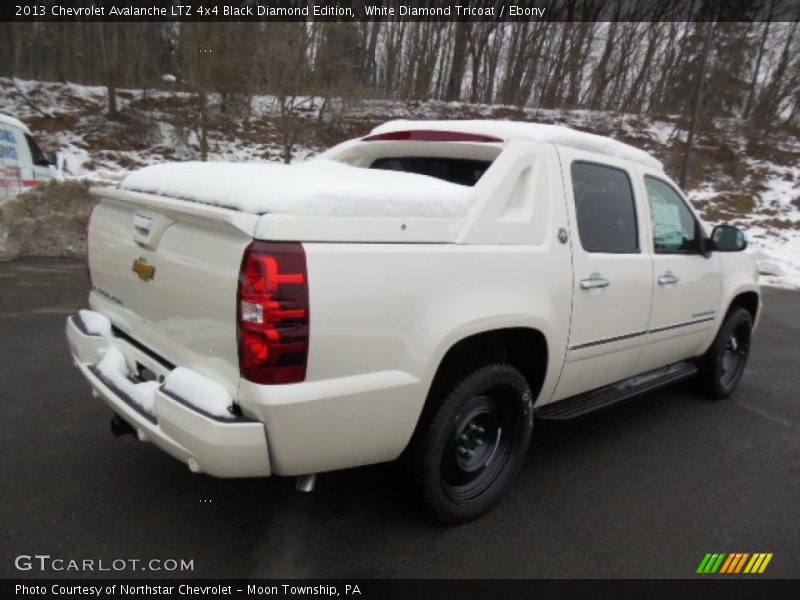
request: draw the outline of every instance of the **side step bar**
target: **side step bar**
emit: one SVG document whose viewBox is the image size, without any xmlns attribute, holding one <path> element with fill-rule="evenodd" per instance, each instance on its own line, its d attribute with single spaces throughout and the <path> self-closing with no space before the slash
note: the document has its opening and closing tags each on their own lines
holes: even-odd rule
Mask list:
<svg viewBox="0 0 800 600">
<path fill-rule="evenodd" d="M 582 416 L 630 399 L 636 396 L 693 377 L 699 369 L 694 365 L 687 362 L 680 362 L 669 366 L 660 368 L 629 378 L 619 382 L 555 402 L 544 406 L 536 414 L 536 418 L 551 420 L 565 420 Z"/>
</svg>

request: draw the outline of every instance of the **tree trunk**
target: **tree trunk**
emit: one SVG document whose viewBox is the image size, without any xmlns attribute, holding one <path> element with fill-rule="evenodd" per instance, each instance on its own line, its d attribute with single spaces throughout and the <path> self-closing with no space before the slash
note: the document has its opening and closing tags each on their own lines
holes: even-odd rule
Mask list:
<svg viewBox="0 0 800 600">
<path fill-rule="evenodd" d="M 372 25 L 369 37 L 369 41 L 367 46 L 365 60 L 365 66 L 363 82 L 370 85 L 375 85 L 377 81 L 376 53 L 378 38 L 381 28 L 382 23 L 376 20 Z"/>
<path fill-rule="evenodd" d="M 518 97 L 520 84 L 524 70 L 525 64 L 525 57 L 522 51 L 523 45 L 526 39 L 524 25 L 519 23 L 513 23 L 509 25 L 512 29 L 512 35 L 506 55 L 507 56 L 505 73 L 500 92 L 500 102 L 503 104 L 510 104 Z"/>
<path fill-rule="evenodd" d="M 653 58 L 657 47 L 660 43 L 659 24 L 655 23 L 650 23 L 648 33 L 648 43 L 643 61 L 640 69 L 634 81 L 630 87 L 628 95 L 622 105 L 623 109 L 629 112 L 640 112 L 642 99 L 645 93 L 645 77 L 652 72 Z"/>
<path fill-rule="evenodd" d="M 23 51 L 23 24 L 15 24 L 12 26 L 16 28 L 14 44 L 14 54 L 13 61 L 12 74 L 15 78 L 20 75 L 20 68 Z"/>
<path fill-rule="evenodd" d="M 104 76 L 107 89 L 107 113 L 109 119 L 116 119 L 118 115 L 117 107 L 116 80 L 116 55 L 117 35 L 118 27 L 117 23 L 99 23 L 100 31 L 100 45 Z M 109 41 L 108 28 L 112 31 Z"/>
<path fill-rule="evenodd" d="M 745 120 L 748 118 L 752 109 L 758 77 L 766 46 L 772 13 L 773 7 L 773 1 L 771 1 L 769 8 L 767 20 L 764 26 L 764 32 L 762 37 L 752 78 L 750 84 L 744 110 L 742 116 Z"/>
<path fill-rule="evenodd" d="M 205 162 L 208 158 L 208 101 L 207 94 L 204 90 L 199 93 L 200 105 L 200 138 L 199 142 L 200 146 L 201 160 Z"/>
<path fill-rule="evenodd" d="M 455 37 L 449 78 L 445 96 L 445 100 L 449 101 L 458 100 L 460 97 L 464 71 L 466 64 L 466 57 L 468 37 L 468 28 L 471 24 L 461 21 L 456 23 L 455 28 Z"/>
<path fill-rule="evenodd" d="M 685 188 L 687 183 L 691 153 L 699 114 L 706 72 L 707 61 L 707 57 L 715 26 L 714 22 L 707 24 L 707 29 L 702 48 L 699 68 L 698 79 L 696 85 L 689 128 L 687 134 L 687 140 L 681 170 L 679 183 L 681 188 Z"/>
<path fill-rule="evenodd" d="M 592 75 L 590 89 L 592 90 L 592 94 L 588 101 L 588 108 L 593 109 L 599 109 L 605 96 L 605 92 L 609 81 L 608 70 L 617 40 L 618 23 L 614 22 L 610 24 L 606 34 L 606 41 L 603 53 L 598 62 Z"/>
</svg>

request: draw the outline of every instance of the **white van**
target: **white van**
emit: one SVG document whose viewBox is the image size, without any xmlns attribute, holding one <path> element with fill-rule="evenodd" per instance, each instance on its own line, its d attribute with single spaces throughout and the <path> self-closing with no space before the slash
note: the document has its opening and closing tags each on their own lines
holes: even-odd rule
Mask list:
<svg viewBox="0 0 800 600">
<path fill-rule="evenodd" d="M 24 123 L 12 117 L 0 114 L 0 202 L 10 199 L 20 193 L 56 176 L 55 160 L 52 154 L 47 154 L 43 152 L 34 139 L 30 130 Z"/>
</svg>

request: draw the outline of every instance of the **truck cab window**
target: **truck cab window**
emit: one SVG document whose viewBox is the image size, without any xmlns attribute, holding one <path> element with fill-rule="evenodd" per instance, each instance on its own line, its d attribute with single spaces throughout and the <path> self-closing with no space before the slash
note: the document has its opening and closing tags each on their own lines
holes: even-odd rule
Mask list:
<svg viewBox="0 0 800 600">
<path fill-rule="evenodd" d="M 700 230 L 699 225 L 681 197 L 670 185 L 659 179 L 649 176 L 645 176 L 645 183 L 650 207 L 654 245 L 654 252 L 659 253 L 696 253 L 700 251 Z"/>
<path fill-rule="evenodd" d="M 474 186 L 491 164 L 492 161 L 434 157 L 407 156 L 409 157 L 391 157 L 379 158 L 373 161 L 369 168 L 409 172 L 430 176 L 453 183 L 469 186 Z"/>
<path fill-rule="evenodd" d="M 639 253 L 639 248 L 635 206 L 631 182 L 626 172 L 617 168 L 592 163 L 574 162 L 571 169 L 574 196 L 579 233 L 582 246 L 587 252 L 600 253 Z"/>
</svg>

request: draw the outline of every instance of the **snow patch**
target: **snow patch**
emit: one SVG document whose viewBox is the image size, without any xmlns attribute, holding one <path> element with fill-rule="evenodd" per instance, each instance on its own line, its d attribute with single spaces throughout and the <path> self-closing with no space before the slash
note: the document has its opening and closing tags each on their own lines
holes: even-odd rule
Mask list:
<svg viewBox="0 0 800 600">
<path fill-rule="evenodd" d="M 666 145 L 670 142 L 676 128 L 674 124 L 661 121 L 652 121 L 646 129 L 647 133 L 659 144 Z"/>
<path fill-rule="evenodd" d="M 111 337 L 111 323 L 109 319 L 100 313 L 84 309 L 80 309 L 79 312 L 79 316 L 85 328 L 89 334 L 104 337 Z"/>
<path fill-rule="evenodd" d="M 760 284 L 790 290 L 800 290 L 800 276 L 792 276 L 788 275 L 778 276 L 772 276 L 762 275 L 760 278 Z"/>
<path fill-rule="evenodd" d="M 129 174 L 119 186 L 123 189 L 151 193 L 230 208 L 253 214 L 275 213 L 307 216 L 360 217 L 463 217 L 476 199 L 472 188 L 417 174 L 355 167 L 327 160 L 314 160 L 293 165 L 212 163 L 197 162 L 171 163 L 149 166 Z"/>
<path fill-rule="evenodd" d="M 177 396 L 188 403 L 206 413 L 219 418 L 234 419 L 235 415 L 231 412 L 232 400 L 225 388 L 216 382 L 189 369 L 182 367 L 177 367 L 168 374 L 164 382 L 163 389 Z"/>
<path fill-rule="evenodd" d="M 101 374 L 119 390 L 126 394 L 130 399 L 148 413 L 154 415 L 155 392 L 159 385 L 156 381 L 134 383 L 129 378 L 129 371 L 124 356 L 120 350 L 111 344 L 101 360 L 97 363 L 96 368 Z"/>
<path fill-rule="evenodd" d="M 763 229 L 752 228 L 747 231 L 750 244 L 747 251 L 756 261 L 760 275 L 760 282 L 765 285 L 790 289 L 800 290 L 800 235 L 796 232 L 787 240 L 780 241 L 771 236 L 764 236 Z"/>
</svg>

